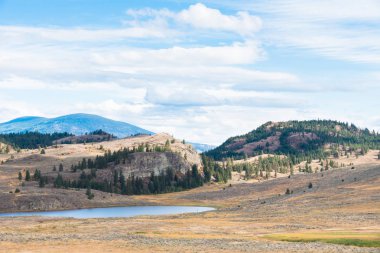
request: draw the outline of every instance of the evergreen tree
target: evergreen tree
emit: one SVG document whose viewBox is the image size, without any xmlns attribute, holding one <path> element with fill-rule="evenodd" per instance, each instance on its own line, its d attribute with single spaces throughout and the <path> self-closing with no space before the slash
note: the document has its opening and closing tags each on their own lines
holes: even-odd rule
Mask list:
<svg viewBox="0 0 380 253">
<path fill-rule="evenodd" d="M 91 192 L 91 188 L 88 187 L 86 191 L 86 196 L 87 194 L 88 199 L 90 199 L 90 200 L 94 198 L 94 194 Z"/>
<path fill-rule="evenodd" d="M 30 181 L 31 179 L 30 173 L 29 170 L 26 170 L 26 175 L 25 179 L 26 181 Z"/>
<path fill-rule="evenodd" d="M 21 181 L 22 181 L 22 174 L 20 170 L 18 173 L 18 180 Z"/>
<path fill-rule="evenodd" d="M 58 188 L 62 188 L 64 186 L 64 182 L 63 178 L 61 174 L 58 174 L 57 178 L 54 180 L 54 187 Z"/>
<path fill-rule="evenodd" d="M 36 169 L 33 176 L 33 179 L 36 181 L 41 178 L 41 174 L 40 170 Z"/>
<path fill-rule="evenodd" d="M 59 165 L 59 172 L 62 172 L 63 170 L 63 164 L 61 162 Z"/>
<path fill-rule="evenodd" d="M 165 148 L 165 151 L 170 151 L 170 141 L 168 140 L 166 140 L 164 148 Z"/>
<path fill-rule="evenodd" d="M 130 190 L 127 189 L 125 177 L 121 171 L 120 170 L 119 179 L 120 187 L 122 195 L 123 194 L 128 194 L 126 193 L 132 194 L 133 192 L 133 187 L 131 184 L 129 189 Z M 130 183 L 132 184 L 133 182 Z"/>
<path fill-rule="evenodd" d="M 39 179 L 39 187 L 41 188 L 45 187 L 45 178 L 41 177 Z"/>
</svg>

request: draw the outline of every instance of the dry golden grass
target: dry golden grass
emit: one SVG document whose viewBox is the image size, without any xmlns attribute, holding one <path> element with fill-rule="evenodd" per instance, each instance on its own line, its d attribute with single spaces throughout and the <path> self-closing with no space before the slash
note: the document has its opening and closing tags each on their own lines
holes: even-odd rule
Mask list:
<svg viewBox="0 0 380 253">
<path fill-rule="evenodd" d="M 0 218 L 0 252 L 169 252 L 329 252 L 378 252 L 378 248 L 350 247 L 343 244 L 350 244 L 362 246 L 374 246 L 360 243 L 365 240 L 371 242 L 379 240 L 380 226 L 380 167 L 373 166 L 379 162 L 374 157 L 375 151 L 371 151 L 367 156 L 356 162 L 355 169 L 336 169 L 321 173 L 303 175 L 299 173 L 291 178 L 279 178 L 261 182 L 235 183 L 230 188 L 228 184 L 213 184 L 183 192 L 144 196 L 124 196 L 104 194 L 96 192 L 94 202 L 83 202 L 83 208 L 90 204 L 103 206 L 136 204 L 141 203 L 155 205 L 189 205 L 218 207 L 217 211 L 204 213 L 161 216 L 149 216 L 129 218 L 95 219 L 63 219 L 38 217 Z M 16 174 L 11 170 L 0 170 L 0 182 L 18 184 Z M 60 150 L 47 150 L 47 156 L 68 157 L 76 158 L 68 153 L 74 147 L 64 147 Z M 92 146 L 80 144 L 73 149 L 73 153 L 81 149 L 85 152 Z M 84 193 L 74 191 L 60 190 L 64 193 L 76 194 L 83 197 Z M 294 194 L 284 195 L 286 188 L 294 189 Z M 313 189 L 307 189 L 308 182 L 313 182 Z M 28 192 L 22 193 L 15 197 L 28 196 Z M 94 143 L 94 155 L 98 149 Z"/>
</svg>

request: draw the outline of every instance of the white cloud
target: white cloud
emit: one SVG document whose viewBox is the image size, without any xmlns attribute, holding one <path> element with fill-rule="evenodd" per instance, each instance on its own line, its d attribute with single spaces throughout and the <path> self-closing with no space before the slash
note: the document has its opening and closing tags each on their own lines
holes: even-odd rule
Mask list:
<svg viewBox="0 0 380 253">
<path fill-rule="evenodd" d="M 126 64 L 133 61 L 133 65 L 141 65 L 145 66 L 150 64 L 154 64 L 160 62 L 160 64 L 180 65 L 188 65 L 192 64 L 203 65 L 211 64 L 216 65 L 225 65 L 252 64 L 263 57 L 263 52 L 256 41 L 247 41 L 243 43 L 239 42 L 232 43 L 232 45 L 220 46 L 184 47 L 176 46 L 168 48 L 158 49 L 122 48 L 118 50 L 106 51 L 100 51 L 92 53 L 95 62 L 106 65 L 111 64 L 117 65 Z"/>
<path fill-rule="evenodd" d="M 301 104 L 308 106 L 305 102 L 300 99 L 294 98 L 289 98 L 289 96 L 271 92 L 237 91 L 230 89 L 211 89 L 203 88 L 205 89 L 194 88 L 190 89 L 186 88 L 178 88 L 168 86 L 170 87 L 162 87 L 148 90 L 146 97 L 146 100 L 151 103 L 167 106 L 183 106 L 187 107 L 192 106 L 221 106 L 225 105 L 234 106 L 243 106 L 261 108 L 261 107 L 272 108 L 278 107 L 285 108 L 290 108 L 299 106 Z"/>
<path fill-rule="evenodd" d="M 235 32 L 244 36 L 251 36 L 260 29 L 262 24 L 260 18 L 256 17 L 245 11 L 241 11 L 236 13 L 236 15 L 225 15 L 221 13 L 218 9 L 209 8 L 203 4 L 198 3 L 193 5 L 192 5 L 187 9 L 182 11 L 177 14 L 176 18 L 181 22 L 187 23 L 196 28 L 218 30 L 224 31 Z"/>
<path fill-rule="evenodd" d="M 24 90 L 41 89 L 43 89 L 47 87 L 46 83 L 42 82 L 43 81 L 35 80 L 31 79 L 13 75 L 10 76 L 1 80 L 0 81 L 0 89 Z"/>
<path fill-rule="evenodd" d="M 40 110 L 37 106 L 29 104 L 23 101 L 19 101 L 14 99 L 10 97 L 2 96 L 4 95 L 0 94 L 0 102 L 1 100 L 0 107 L 0 122 L 4 122 L 15 118 L 27 115 L 33 116 L 32 115 L 41 116 L 45 115 L 44 114 L 43 110 Z"/>
<path fill-rule="evenodd" d="M 0 37 L 2 41 L 10 41 L 14 42 L 21 41 L 25 39 L 37 41 L 56 41 L 69 42 L 92 41 L 104 41 L 119 40 L 131 38 L 162 38 L 170 35 L 169 31 L 158 29 L 154 29 L 154 27 L 136 27 L 113 29 L 64 28 L 29 27 L 21 26 L 0 26 Z"/>
<path fill-rule="evenodd" d="M 143 113 L 146 109 L 153 107 L 153 105 L 152 104 L 144 103 L 120 103 L 116 102 L 112 99 L 111 99 L 96 103 L 81 103 L 75 104 L 73 109 L 77 111 L 82 111 L 98 113 L 100 112 L 104 115 L 113 115 L 123 113 L 128 113 L 139 114 Z"/>
<path fill-rule="evenodd" d="M 380 5 L 378 0 L 362 0 L 358 1 L 354 0 L 324 0 L 314 1 L 292 0 L 283 1 L 281 0 L 274 0 L 269 4 L 263 1 L 254 3 L 251 4 L 259 10 L 263 10 L 273 14 L 279 14 L 302 21 L 303 20 L 307 22 L 312 21 L 330 22 L 340 20 L 359 20 L 363 21 L 380 20 Z"/>
<path fill-rule="evenodd" d="M 246 11 L 239 11 L 232 15 L 223 14 L 220 10 L 208 7 L 201 3 L 195 3 L 197 4 L 190 5 L 189 8 L 176 12 L 171 11 L 167 9 L 162 9 L 158 10 L 149 8 L 139 9 L 130 9 L 126 11 L 127 15 L 135 19 L 125 21 L 125 24 L 137 24 L 141 26 L 156 24 L 165 27 L 172 25 L 187 25 L 195 29 L 214 31 L 226 32 L 238 34 L 244 37 L 251 37 L 262 28 L 262 22 L 260 18 L 251 14 Z M 140 20 L 143 16 L 144 19 Z"/>
<path fill-rule="evenodd" d="M 260 13 L 264 13 L 264 18 L 265 27 L 262 34 L 262 38 L 269 42 L 282 46 L 287 46 L 308 49 L 312 50 L 317 53 L 335 59 L 356 62 L 371 63 L 380 64 L 380 33 L 378 32 L 380 19 L 380 2 L 376 0 L 351 1 L 343 0 L 332 0 L 310 1 L 295 0 L 289 1 L 275 0 L 270 2 L 266 1 L 259 1 L 251 4 L 251 8 Z"/>
</svg>

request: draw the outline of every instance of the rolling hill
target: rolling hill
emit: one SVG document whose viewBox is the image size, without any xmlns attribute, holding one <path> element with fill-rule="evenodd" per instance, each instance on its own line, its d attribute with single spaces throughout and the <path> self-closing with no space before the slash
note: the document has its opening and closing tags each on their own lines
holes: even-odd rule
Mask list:
<svg viewBox="0 0 380 253">
<path fill-rule="evenodd" d="M 240 159 L 257 155 L 264 153 L 271 154 L 280 154 L 298 156 L 307 156 L 315 158 L 322 158 L 329 155 L 333 155 L 337 152 L 344 152 L 361 151 L 371 148 L 380 148 L 380 135 L 367 129 L 361 129 L 352 124 L 329 120 L 312 120 L 308 121 L 268 122 L 248 133 L 243 135 L 230 138 L 220 146 L 205 153 L 217 160 L 221 160 L 228 157 Z"/>
<path fill-rule="evenodd" d="M 80 135 L 101 129 L 120 138 L 138 134 L 146 134 L 150 135 L 154 133 L 149 131 L 125 122 L 116 121 L 96 115 L 86 114 L 74 114 L 53 118 L 34 117 L 30 116 L 19 118 L 0 124 L 0 133 L 6 134 L 7 133 L 27 132 L 26 131 L 32 132 L 36 131 L 42 133 L 67 132 L 76 135 Z"/>
</svg>

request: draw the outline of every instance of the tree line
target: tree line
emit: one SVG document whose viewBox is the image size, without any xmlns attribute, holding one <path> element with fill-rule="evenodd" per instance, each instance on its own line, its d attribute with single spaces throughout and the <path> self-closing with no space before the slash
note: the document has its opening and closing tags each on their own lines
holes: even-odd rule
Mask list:
<svg viewBox="0 0 380 253">
<path fill-rule="evenodd" d="M 220 182 L 227 182 L 231 177 L 231 169 L 223 166 L 206 156 L 202 156 L 203 167 L 203 171 L 199 169 L 197 165 L 193 165 L 191 169 L 186 171 L 184 174 L 177 170 L 171 167 L 166 168 L 157 175 L 152 172 L 150 177 L 136 177 L 133 173 L 126 178 L 121 170 L 112 169 L 112 179 L 105 178 L 101 179 L 97 179 L 97 169 L 106 169 L 108 166 L 117 164 L 128 158 L 128 154 L 142 150 L 142 146 L 130 150 L 124 149 L 113 152 L 108 151 L 102 156 L 97 156 L 94 161 L 90 159 L 84 159 L 76 165 L 71 166 L 73 172 L 79 169 L 82 171 L 78 179 L 75 180 L 65 179 L 60 172 L 54 180 L 54 187 L 59 188 L 80 188 L 93 189 L 108 192 L 128 195 L 151 194 L 155 194 L 179 191 L 195 188 L 211 181 Z M 146 144 L 144 150 L 150 152 L 154 152 L 155 148 L 146 149 Z M 162 153 L 165 149 L 160 149 Z"/>
<path fill-rule="evenodd" d="M 0 134 L 0 141 L 8 144 L 18 149 L 35 149 L 41 147 L 45 147 L 53 145 L 53 141 L 63 138 L 68 137 L 74 135 L 67 133 L 51 133 L 53 134 L 47 133 L 45 134 L 37 132 L 30 132 L 26 131 L 28 132 L 18 133 Z"/>
</svg>

